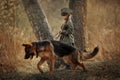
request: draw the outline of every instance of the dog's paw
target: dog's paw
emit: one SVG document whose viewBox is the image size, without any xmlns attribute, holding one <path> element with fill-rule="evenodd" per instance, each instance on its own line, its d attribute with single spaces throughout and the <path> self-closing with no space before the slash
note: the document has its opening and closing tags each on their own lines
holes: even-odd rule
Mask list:
<svg viewBox="0 0 120 80">
<path fill-rule="evenodd" d="M 45 72 L 41 71 L 39 72 L 42 74 Z"/>
</svg>

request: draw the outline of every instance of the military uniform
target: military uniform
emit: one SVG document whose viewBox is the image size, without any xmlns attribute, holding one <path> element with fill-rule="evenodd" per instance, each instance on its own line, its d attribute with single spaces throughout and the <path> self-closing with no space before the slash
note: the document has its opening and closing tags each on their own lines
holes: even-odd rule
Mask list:
<svg viewBox="0 0 120 80">
<path fill-rule="evenodd" d="M 65 22 L 66 23 L 62 24 L 61 29 L 62 31 L 61 32 L 60 41 L 69 45 L 74 46 L 74 39 L 73 35 L 74 29 L 72 21 L 71 21 L 69 17 Z M 64 13 L 68 14 L 71 14 L 73 12 L 68 8 L 64 8 L 62 9 L 61 10 L 61 14 L 66 14 Z"/>
<path fill-rule="evenodd" d="M 72 22 L 69 20 L 67 21 L 63 24 L 61 28 L 62 32 L 61 31 L 60 41 L 69 45 L 74 46 L 74 39 L 73 34 L 74 28 Z"/>
</svg>

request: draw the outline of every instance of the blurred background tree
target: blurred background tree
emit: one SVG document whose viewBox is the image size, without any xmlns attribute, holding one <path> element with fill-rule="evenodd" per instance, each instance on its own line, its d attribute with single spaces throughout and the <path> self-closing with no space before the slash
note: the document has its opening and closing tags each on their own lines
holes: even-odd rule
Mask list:
<svg viewBox="0 0 120 80">
<path fill-rule="evenodd" d="M 86 18 L 87 8 L 86 10 L 87 6 L 87 0 L 69 0 L 69 6 L 73 11 L 73 15 L 72 13 L 73 17 L 72 21 L 73 19 L 73 21 L 75 32 L 74 31 L 75 44 L 77 48 L 81 50 L 85 50 L 85 32 Z"/>
<path fill-rule="evenodd" d="M 44 13 L 43 12 L 41 7 L 38 1 L 39 0 L 22 0 L 23 2 L 23 4 L 25 8 L 25 10 L 29 19 L 29 23 L 30 22 L 35 34 L 37 39 L 40 40 L 50 39 L 51 41 L 53 39 L 52 34 L 50 30 L 50 25 L 48 23 Z"/>
</svg>

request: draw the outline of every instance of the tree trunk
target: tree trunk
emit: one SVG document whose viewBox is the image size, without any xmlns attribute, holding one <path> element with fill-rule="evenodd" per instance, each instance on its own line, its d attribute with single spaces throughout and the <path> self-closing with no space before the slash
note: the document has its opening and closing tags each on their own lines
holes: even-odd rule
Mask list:
<svg viewBox="0 0 120 80">
<path fill-rule="evenodd" d="M 25 10 L 26 12 L 30 22 L 33 28 L 33 30 L 37 39 L 39 40 L 43 39 L 41 40 L 49 39 L 51 39 L 49 40 L 53 39 L 52 35 L 50 31 L 50 27 L 49 26 L 46 18 L 43 12 L 39 3 L 38 4 L 38 0 L 22 0 L 23 2 L 23 6 L 24 4 Z"/>
<path fill-rule="evenodd" d="M 85 48 L 85 40 L 84 29 L 85 25 L 86 11 L 86 7 L 87 3 L 86 2 L 88 1 L 84 0 L 69 0 L 69 6 L 73 11 L 73 20 L 72 18 L 75 31 L 74 33 L 75 43 L 76 47 L 80 49 L 80 50 L 84 50 Z"/>
</svg>

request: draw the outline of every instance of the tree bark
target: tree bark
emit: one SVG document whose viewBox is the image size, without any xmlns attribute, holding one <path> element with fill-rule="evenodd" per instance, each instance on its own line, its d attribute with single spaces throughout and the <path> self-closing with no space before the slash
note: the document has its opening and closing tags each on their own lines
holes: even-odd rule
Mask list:
<svg viewBox="0 0 120 80">
<path fill-rule="evenodd" d="M 69 6 L 73 11 L 73 19 L 72 17 L 75 32 L 74 33 L 75 43 L 76 47 L 80 49 L 80 50 L 84 50 L 85 48 L 85 37 L 84 33 L 85 33 L 84 29 L 85 25 L 86 13 L 86 9 L 87 3 L 86 2 L 88 1 L 84 0 L 69 0 Z"/>
<path fill-rule="evenodd" d="M 24 7 L 28 17 L 31 24 L 36 37 L 38 40 L 43 40 L 47 39 L 52 40 L 53 39 L 52 35 L 50 31 L 50 27 L 49 26 L 46 18 L 43 12 L 39 3 L 38 4 L 38 0 L 22 0 L 23 2 Z"/>
</svg>

